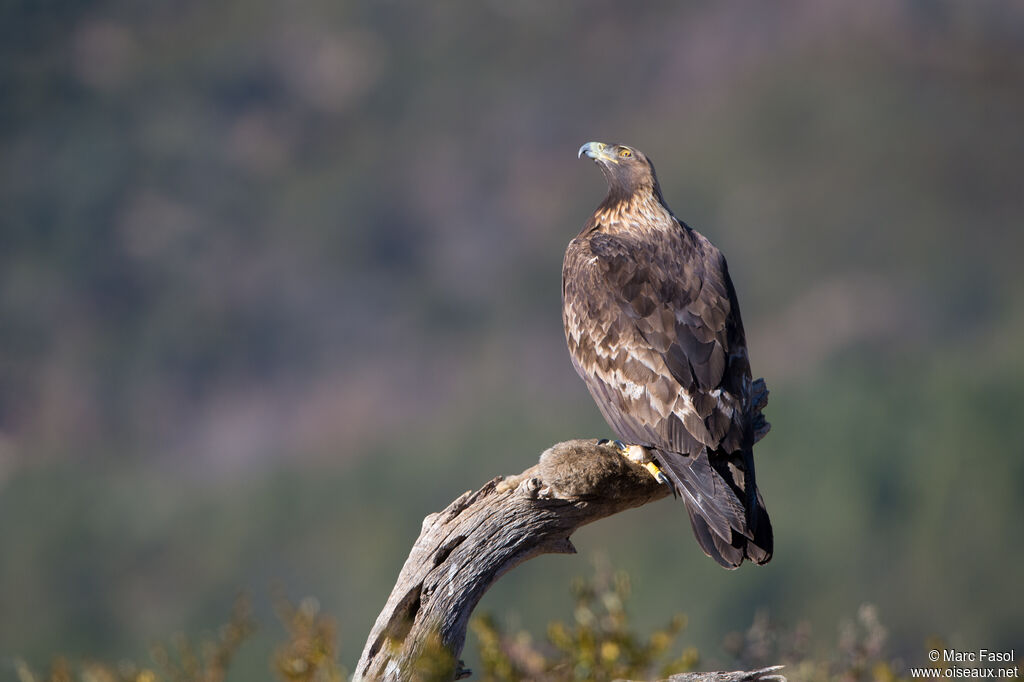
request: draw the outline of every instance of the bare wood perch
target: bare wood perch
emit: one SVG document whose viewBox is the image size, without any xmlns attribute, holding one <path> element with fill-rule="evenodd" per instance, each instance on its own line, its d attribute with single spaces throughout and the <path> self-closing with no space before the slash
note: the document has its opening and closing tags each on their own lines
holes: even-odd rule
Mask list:
<svg viewBox="0 0 1024 682">
<path fill-rule="evenodd" d="M 422 678 L 417 668 L 429 646 L 439 646 L 450 655 L 450 670 L 429 672 L 430 679 L 456 679 L 467 675 L 456 662 L 464 646 L 469 617 L 485 592 L 500 576 L 524 561 L 544 553 L 576 553 L 569 536 L 585 524 L 669 495 L 668 487 L 657 484 L 644 468 L 625 459 L 611 445 L 599 445 L 593 440 L 575 440 L 556 444 L 541 454 L 539 463 L 517 476 L 494 478 L 476 492 L 466 492 L 441 512 L 428 515 L 387 602 L 371 630 L 354 675 L 354 680 L 397 681 Z M 695 680 L 768 680 L 780 677 L 718 678 L 691 678 Z"/>
<path fill-rule="evenodd" d="M 784 667 L 780 665 L 752 671 L 709 672 L 684 673 L 670 676 L 665 682 L 786 682 L 786 678 L 778 672 Z"/>
</svg>

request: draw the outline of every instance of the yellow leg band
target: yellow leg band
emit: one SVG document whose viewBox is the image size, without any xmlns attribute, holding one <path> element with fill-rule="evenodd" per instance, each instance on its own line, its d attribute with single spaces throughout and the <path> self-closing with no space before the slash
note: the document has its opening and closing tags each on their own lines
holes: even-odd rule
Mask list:
<svg viewBox="0 0 1024 682">
<path fill-rule="evenodd" d="M 653 462 L 644 462 L 644 467 L 650 472 L 652 476 L 660 482 L 664 479 L 664 475 L 658 466 Z"/>
</svg>

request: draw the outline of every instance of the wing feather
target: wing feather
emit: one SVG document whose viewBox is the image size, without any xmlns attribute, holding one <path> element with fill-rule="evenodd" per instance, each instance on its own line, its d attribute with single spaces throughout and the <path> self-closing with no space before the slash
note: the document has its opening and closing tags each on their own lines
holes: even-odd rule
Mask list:
<svg viewBox="0 0 1024 682">
<path fill-rule="evenodd" d="M 704 446 L 717 449 L 735 421 L 736 430 L 743 430 L 742 417 L 734 407 L 743 398 L 722 383 L 730 369 L 749 375 L 749 366 L 742 361 L 730 368 L 732 357 L 745 358 L 742 337 L 732 333 L 742 325 L 726 323 L 737 315 L 727 294 L 723 259 L 716 248 L 681 229 L 674 239 L 651 243 L 598 232 L 588 239 L 575 239 L 567 253 L 563 289 L 566 331 L 574 363 L 607 416 L 610 411 L 628 413 L 619 419 L 630 426 L 620 436 L 632 439 L 650 429 L 659 437 L 648 445 L 690 455 Z"/>
</svg>

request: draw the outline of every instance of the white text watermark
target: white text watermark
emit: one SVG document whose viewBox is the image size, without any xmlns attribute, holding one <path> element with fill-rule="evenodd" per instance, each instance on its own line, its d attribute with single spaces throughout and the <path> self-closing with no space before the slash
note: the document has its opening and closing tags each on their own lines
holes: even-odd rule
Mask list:
<svg viewBox="0 0 1024 682">
<path fill-rule="evenodd" d="M 935 667 L 910 668 L 911 679 L 1020 679 L 1020 673 L 1013 649 L 1003 651 L 981 648 L 976 650 L 934 649 L 928 652 L 928 658 L 931 663 L 942 665 Z"/>
</svg>

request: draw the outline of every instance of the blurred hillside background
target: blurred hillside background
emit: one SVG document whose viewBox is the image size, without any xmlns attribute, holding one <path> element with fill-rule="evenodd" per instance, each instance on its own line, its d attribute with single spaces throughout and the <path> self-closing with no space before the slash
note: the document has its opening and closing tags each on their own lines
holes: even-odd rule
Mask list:
<svg viewBox="0 0 1024 682">
<path fill-rule="evenodd" d="M 758 474 L 778 539 L 772 564 L 726 573 L 700 553 L 682 507 L 666 500 L 586 528 L 575 539 L 583 556 L 600 553 L 633 576 L 633 611 L 641 625 L 688 612 L 688 640 L 715 657 L 726 634 L 746 628 L 762 608 L 781 624 L 805 623 L 823 647 L 863 602 L 877 603 L 895 652 L 917 666 L 931 634 L 971 649 L 1024 646 L 1021 521 L 1024 512 L 1024 4 L 1013 2 L 796 1 L 781 3 L 441 2 L 51 0 L 2 4 L 0 39 L 0 678 L 16 654 L 42 666 L 54 652 L 93 657 L 143 656 L 147 643 L 175 631 L 201 632 L 223 621 L 237 590 L 247 590 L 264 615 L 275 583 L 294 598 L 314 594 L 340 621 L 344 661 L 351 667 L 426 514 L 498 474 L 520 472 L 554 441 L 611 435 L 567 359 L 560 319 L 560 271 L 563 249 L 604 195 L 604 178 L 575 152 L 587 140 L 630 143 L 654 158 L 669 205 L 726 252 L 742 305 L 755 373 L 769 381 L 771 433 L 758 447 Z M 504 577 L 479 607 L 541 634 L 549 619 L 570 617 L 569 576 L 590 572 L 586 559 L 558 556 L 533 560 Z M 236 679 L 264 679 L 273 617 L 243 651 Z"/>
</svg>

